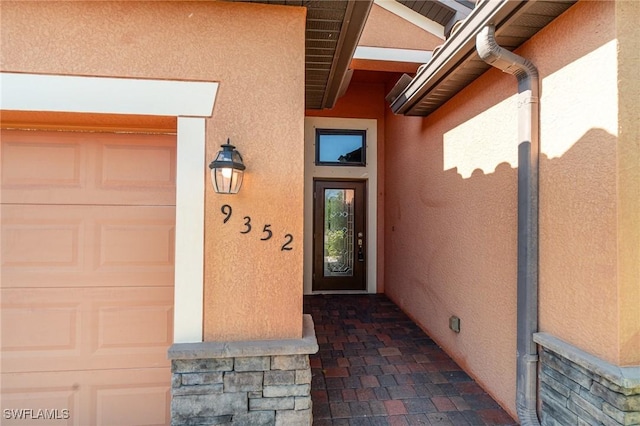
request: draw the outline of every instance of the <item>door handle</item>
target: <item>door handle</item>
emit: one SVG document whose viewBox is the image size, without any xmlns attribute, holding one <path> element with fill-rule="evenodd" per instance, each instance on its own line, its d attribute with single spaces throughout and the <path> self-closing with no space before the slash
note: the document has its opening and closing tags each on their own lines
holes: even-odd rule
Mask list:
<svg viewBox="0 0 640 426">
<path fill-rule="evenodd" d="M 358 237 L 357 241 L 358 245 L 358 249 L 357 256 L 359 262 L 364 262 L 363 243 L 363 234 L 362 232 L 358 232 L 357 237 Z"/>
</svg>

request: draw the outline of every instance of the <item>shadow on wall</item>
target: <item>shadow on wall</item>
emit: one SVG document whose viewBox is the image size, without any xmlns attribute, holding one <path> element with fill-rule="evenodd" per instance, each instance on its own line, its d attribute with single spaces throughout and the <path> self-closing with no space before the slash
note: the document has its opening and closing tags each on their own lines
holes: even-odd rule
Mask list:
<svg viewBox="0 0 640 426">
<path fill-rule="evenodd" d="M 516 338 L 517 216 L 517 168 L 503 161 L 488 175 L 477 167 L 464 179 L 456 168 L 443 171 L 444 139 L 406 138 L 400 148 L 387 151 L 386 172 L 386 257 L 385 271 L 386 293 L 411 316 L 514 416 Z M 617 345 L 610 326 L 617 323 L 615 295 L 616 251 L 616 136 L 595 127 L 582 136 L 562 157 L 550 159 L 543 155 L 540 159 L 540 269 L 541 327 L 563 338 L 557 327 L 571 331 L 585 330 L 584 312 L 590 312 L 588 322 L 592 325 L 589 336 L 576 337 L 594 340 L 586 349 L 597 353 Z M 448 329 L 448 319 L 452 314 L 462 318 L 461 334 L 456 334 Z M 400 125 L 424 126 L 424 121 L 398 117 Z"/>
<path fill-rule="evenodd" d="M 515 417 L 517 234 L 517 115 L 515 80 L 493 68 L 426 118 L 385 115 L 387 149 L 385 167 L 385 292 L 422 327 Z M 613 359 L 618 348 L 616 325 L 616 149 L 615 122 L 611 116 L 610 93 L 617 85 L 610 68 L 615 54 L 615 20 L 605 18 L 615 15 L 615 4 L 608 2 L 579 2 L 515 52 L 535 63 L 540 74 L 543 128 L 540 136 L 544 152 L 553 157 L 540 156 L 540 327 L 592 353 Z M 458 335 L 447 328 L 450 315 L 461 317 L 461 331 Z"/>
</svg>

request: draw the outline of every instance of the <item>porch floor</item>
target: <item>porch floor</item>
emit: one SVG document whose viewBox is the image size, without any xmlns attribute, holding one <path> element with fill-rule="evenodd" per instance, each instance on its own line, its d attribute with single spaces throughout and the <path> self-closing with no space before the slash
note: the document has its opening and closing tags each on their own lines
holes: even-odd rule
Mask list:
<svg viewBox="0 0 640 426">
<path fill-rule="evenodd" d="M 518 425 L 515 421 L 441 349 L 385 295 L 314 295 L 304 297 L 304 312 L 312 315 L 320 351 L 310 357 L 313 376 L 312 391 L 314 426 L 343 425 Z"/>
</svg>

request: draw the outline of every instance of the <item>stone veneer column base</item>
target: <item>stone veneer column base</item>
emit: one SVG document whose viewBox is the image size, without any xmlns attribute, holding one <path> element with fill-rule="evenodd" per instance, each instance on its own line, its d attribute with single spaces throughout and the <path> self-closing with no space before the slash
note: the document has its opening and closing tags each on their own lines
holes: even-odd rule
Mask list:
<svg viewBox="0 0 640 426">
<path fill-rule="evenodd" d="M 313 322 L 309 315 L 303 315 L 303 338 L 298 340 L 256 341 L 230 342 L 226 343 L 212 342 L 173 344 L 167 353 L 172 367 L 172 381 L 171 422 L 172 426 L 185 425 L 215 425 L 220 424 L 265 425 L 312 425 L 311 378 L 309 355 L 318 351 Z"/>
<path fill-rule="evenodd" d="M 541 420 L 543 426 L 596 425 L 615 426 L 640 424 L 640 367 L 619 367 L 604 361 L 546 333 L 536 333 L 533 340 L 542 347 L 541 356 L 540 392 L 542 404 Z"/>
</svg>

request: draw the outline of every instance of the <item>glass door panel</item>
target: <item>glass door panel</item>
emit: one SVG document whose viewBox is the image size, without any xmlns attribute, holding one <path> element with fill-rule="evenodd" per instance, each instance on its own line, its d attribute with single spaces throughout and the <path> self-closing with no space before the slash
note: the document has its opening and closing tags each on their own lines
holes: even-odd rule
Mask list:
<svg viewBox="0 0 640 426">
<path fill-rule="evenodd" d="M 324 247 L 324 265 L 323 272 L 325 277 L 336 276 L 353 276 L 354 250 L 354 208 L 353 204 L 355 191 L 352 189 L 324 189 L 324 204 L 325 208 L 324 217 L 324 229 L 323 233 Z"/>
</svg>

